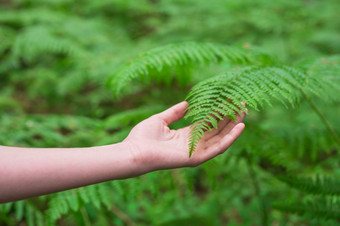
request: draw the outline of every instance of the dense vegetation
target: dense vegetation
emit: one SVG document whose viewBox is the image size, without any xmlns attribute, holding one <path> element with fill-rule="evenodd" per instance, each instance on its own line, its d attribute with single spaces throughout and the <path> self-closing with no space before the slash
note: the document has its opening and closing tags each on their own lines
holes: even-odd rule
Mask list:
<svg viewBox="0 0 340 226">
<path fill-rule="evenodd" d="M 175 129 L 193 122 L 199 123 L 194 131 L 190 148 L 194 150 L 203 130 L 215 125 L 221 114 L 231 117 L 246 101 L 249 112 L 245 121 L 246 129 L 238 141 L 224 154 L 198 167 L 155 172 L 132 179 L 104 183 L 17 202 L 0 205 L 0 224 L 9 225 L 256 225 L 336 225 L 340 223 L 340 155 L 340 121 L 339 117 L 340 81 L 340 19 L 338 14 L 340 7 L 337 0 L 284 1 L 250 0 L 211 1 L 191 0 L 105 0 L 101 1 L 39 0 L 5 0 L 0 3 L 0 145 L 39 147 L 81 147 L 108 144 L 122 141 L 137 122 L 186 98 L 190 104 L 188 116 L 190 120 L 182 120 L 174 125 Z M 218 111 L 215 117 L 206 118 Z"/>
</svg>

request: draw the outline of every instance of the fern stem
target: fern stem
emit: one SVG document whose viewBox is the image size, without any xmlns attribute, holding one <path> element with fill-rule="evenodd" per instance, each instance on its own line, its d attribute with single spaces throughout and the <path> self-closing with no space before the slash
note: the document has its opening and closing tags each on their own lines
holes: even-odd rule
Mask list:
<svg viewBox="0 0 340 226">
<path fill-rule="evenodd" d="M 80 209 L 81 214 L 84 221 L 84 225 L 87 226 L 91 226 L 91 222 L 87 213 L 86 209 L 84 207 Z"/>
<path fill-rule="evenodd" d="M 137 224 L 126 214 L 116 206 L 112 204 L 111 207 L 111 211 L 127 225 L 130 226 L 136 226 Z"/>
<path fill-rule="evenodd" d="M 309 104 L 319 117 L 323 123 L 332 135 L 334 139 L 340 147 L 340 139 L 336 132 L 335 131 L 331 126 L 324 115 L 317 107 L 314 103 L 305 92 L 301 90 L 302 93 L 305 98 Z"/>
<path fill-rule="evenodd" d="M 261 210 L 261 225 L 265 226 L 269 225 L 268 219 L 269 219 L 268 215 L 267 206 L 264 200 L 263 199 L 258 181 L 256 175 L 255 171 L 253 170 L 252 163 L 248 155 L 247 157 L 246 155 L 248 173 L 249 173 L 256 197 L 258 197 L 259 202 Z"/>
</svg>

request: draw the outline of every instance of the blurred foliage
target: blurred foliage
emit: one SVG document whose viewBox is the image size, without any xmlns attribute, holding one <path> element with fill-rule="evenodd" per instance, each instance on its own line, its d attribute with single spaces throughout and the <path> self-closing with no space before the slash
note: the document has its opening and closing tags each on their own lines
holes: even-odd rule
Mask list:
<svg viewBox="0 0 340 226">
<path fill-rule="evenodd" d="M 339 196 L 337 187 L 340 176 L 339 146 L 323 122 L 313 110 L 313 105 L 324 116 L 336 133 L 340 134 L 339 76 L 339 56 L 334 56 L 340 53 L 340 5 L 337 0 L 280 1 L 254 0 L 207 1 L 197 0 L 104 0 L 100 1 L 40 0 L 1 0 L 0 8 L 0 145 L 35 147 L 81 147 L 107 144 L 121 141 L 135 124 L 153 114 L 184 99 L 192 86 L 215 75 L 232 70 L 231 65 L 226 63 L 178 67 L 173 80 L 157 81 L 157 75 L 146 81 L 131 81 L 125 85 L 123 95 L 117 97 L 112 94 L 117 90 L 104 88 L 108 79 L 120 69 L 124 62 L 132 62 L 137 54 L 166 44 L 182 42 L 208 42 L 248 49 L 259 49 L 278 58 L 283 64 L 299 67 L 311 76 L 318 76 L 319 84 L 329 84 L 329 92 L 321 95 L 311 95 L 300 102 L 295 109 L 285 108 L 275 102 L 259 112 L 250 109 L 243 135 L 226 153 L 198 167 L 155 172 L 132 179 L 104 183 L 17 202 L 0 205 L 0 224 L 7 225 L 270 225 L 339 225 Z M 179 121 L 174 127 L 186 125 L 187 121 Z M 187 80 L 180 80 L 182 74 L 190 76 Z"/>
</svg>

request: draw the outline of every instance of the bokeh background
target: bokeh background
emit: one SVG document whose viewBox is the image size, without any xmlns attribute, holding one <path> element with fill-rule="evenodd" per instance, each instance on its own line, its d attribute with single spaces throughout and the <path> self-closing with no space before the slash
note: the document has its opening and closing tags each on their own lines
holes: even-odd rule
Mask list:
<svg viewBox="0 0 340 226">
<path fill-rule="evenodd" d="M 288 65 L 295 65 L 310 59 L 333 56 L 340 53 L 340 5 L 338 0 L 280 0 L 276 1 L 260 0 L 141 0 L 137 1 L 127 0 L 76 1 L 66 0 L 0 0 L 0 145 L 35 147 L 83 147 L 115 143 L 124 139 L 134 125 L 147 117 L 183 100 L 190 89 L 196 83 L 216 74 L 231 69 L 226 64 L 196 66 L 188 72 L 192 74 L 189 82 L 184 86 L 174 81 L 169 85 L 138 81 L 132 82 L 125 94 L 118 98 L 114 97 L 112 88 L 106 88 L 106 81 L 119 67 L 137 54 L 162 45 L 187 41 L 219 43 L 234 46 L 255 47 L 275 56 Z M 257 154 L 264 150 L 275 154 L 283 164 L 291 165 L 302 176 L 328 175 L 334 178 L 340 178 L 338 147 L 325 126 L 305 100 L 295 108 L 287 108 L 275 104 L 258 112 L 251 110 L 246 120 L 246 130 L 242 136 L 228 152 L 198 167 L 155 172 L 132 179 L 110 182 L 12 203 L 0 204 L 0 225 L 313 225 L 334 225 L 340 221 L 325 219 L 315 219 L 315 215 L 276 207 L 272 204 L 282 201 L 291 201 L 298 208 L 311 202 L 328 204 L 330 199 L 334 204 L 335 212 L 340 210 L 336 197 L 306 194 L 288 186 L 266 170 L 270 167 Z M 339 101 L 315 97 L 314 101 L 338 134 L 340 134 Z M 183 120 L 175 124 L 174 128 L 189 124 Z"/>
</svg>

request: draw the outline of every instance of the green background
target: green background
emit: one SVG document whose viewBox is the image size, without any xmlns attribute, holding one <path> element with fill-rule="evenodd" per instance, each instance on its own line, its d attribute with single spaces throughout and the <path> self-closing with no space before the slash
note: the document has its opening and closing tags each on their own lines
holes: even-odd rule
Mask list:
<svg viewBox="0 0 340 226">
<path fill-rule="evenodd" d="M 192 67 L 190 80 L 184 85 L 175 80 L 168 84 L 140 81 L 132 81 L 120 98 L 114 98 L 113 89 L 105 86 L 107 80 L 123 63 L 132 59 L 137 54 L 165 44 L 187 41 L 220 43 L 235 46 L 251 47 L 256 46 L 275 56 L 288 65 L 296 65 L 306 60 L 340 54 L 340 5 L 337 0 L 317 1 L 280 0 L 276 1 L 260 0 L 185 0 L 104 0 L 100 1 L 42 0 L 1 0 L 0 5 L 0 145 L 35 147 L 83 147 L 115 143 L 124 139 L 134 125 L 147 117 L 183 100 L 192 86 L 198 82 L 230 69 L 227 65 L 204 65 Z M 238 141 L 224 154 L 198 167 L 155 172 L 132 179 L 110 182 L 12 203 L 0 205 L 0 224 L 7 225 L 261 225 L 334 225 L 339 221 L 315 218 L 315 214 L 296 215 L 273 208 L 273 202 L 288 201 L 305 204 L 334 202 L 339 215 L 338 196 L 312 196 L 289 187 L 268 173 L 257 153 L 263 150 L 272 151 L 279 160 L 295 169 L 303 176 L 314 178 L 318 175 L 328 175 L 334 178 L 340 178 L 338 147 L 324 125 L 306 102 L 302 101 L 296 108 L 286 108 L 278 104 L 256 112 L 251 109 L 245 121 L 246 129 Z M 332 99 L 314 97 L 314 101 L 339 135 L 340 125 L 339 94 Z M 182 120 L 174 125 L 176 129 L 189 123 Z"/>
</svg>

